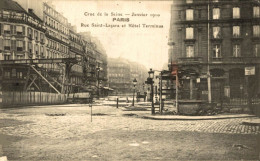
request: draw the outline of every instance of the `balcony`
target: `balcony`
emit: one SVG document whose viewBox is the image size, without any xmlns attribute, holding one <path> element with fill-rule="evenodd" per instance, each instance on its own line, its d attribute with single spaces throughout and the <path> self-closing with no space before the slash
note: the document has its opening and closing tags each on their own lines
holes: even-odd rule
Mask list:
<svg viewBox="0 0 260 161">
<path fill-rule="evenodd" d="M 260 63 L 260 57 L 256 57 L 253 56 L 249 57 L 229 57 L 224 61 L 228 63 L 239 64 L 249 64 L 254 63 L 252 64 L 259 63 Z"/>
<path fill-rule="evenodd" d="M 203 59 L 202 61 L 202 57 L 180 57 L 182 58 L 178 58 L 178 64 L 185 64 L 183 65 L 188 64 L 198 64 L 202 63 Z"/>
<path fill-rule="evenodd" d="M 30 18 L 32 17 L 25 14 L 18 15 L 18 14 L 14 16 L 10 14 L 8 14 L 0 13 L 0 21 L 15 23 L 20 23 L 30 25 L 30 26 L 39 30 L 45 32 L 46 28 L 42 25 L 44 24 L 37 21 L 33 19 L 35 18 Z"/>
</svg>

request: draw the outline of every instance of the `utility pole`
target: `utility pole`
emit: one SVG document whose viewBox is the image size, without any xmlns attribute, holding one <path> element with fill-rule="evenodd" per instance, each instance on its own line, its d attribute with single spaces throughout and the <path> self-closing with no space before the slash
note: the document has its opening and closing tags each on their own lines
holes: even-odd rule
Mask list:
<svg viewBox="0 0 260 161">
<path fill-rule="evenodd" d="M 153 80 L 151 80 L 151 94 L 152 108 L 152 114 L 155 114 L 154 102 L 153 97 Z"/>
<path fill-rule="evenodd" d="M 210 13 L 209 15 L 210 9 L 210 4 L 209 6 L 210 1 L 208 0 L 208 56 L 207 71 L 207 76 L 208 92 L 208 103 L 211 103 L 212 100 L 211 95 L 211 82 L 210 69 L 210 65 L 209 67 L 210 61 L 210 39 L 209 41 L 210 37 L 210 23 L 209 25 L 210 17 Z"/>
<path fill-rule="evenodd" d="M 176 72 L 176 102 L 177 114 L 179 112 L 178 105 L 178 69 Z"/>
<path fill-rule="evenodd" d="M 160 78 L 159 83 L 159 87 L 160 91 L 159 95 L 160 99 L 159 97 L 160 103 L 160 113 L 162 114 L 163 109 L 162 102 L 162 71 L 160 74 L 159 80 Z"/>
</svg>

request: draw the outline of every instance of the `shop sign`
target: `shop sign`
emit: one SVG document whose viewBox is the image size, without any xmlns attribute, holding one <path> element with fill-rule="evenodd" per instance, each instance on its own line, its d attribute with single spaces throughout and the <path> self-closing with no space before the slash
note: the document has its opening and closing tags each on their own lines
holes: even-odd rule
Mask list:
<svg viewBox="0 0 260 161">
<path fill-rule="evenodd" d="M 255 75 L 255 66 L 250 66 L 252 67 L 245 67 L 245 75 Z"/>
</svg>

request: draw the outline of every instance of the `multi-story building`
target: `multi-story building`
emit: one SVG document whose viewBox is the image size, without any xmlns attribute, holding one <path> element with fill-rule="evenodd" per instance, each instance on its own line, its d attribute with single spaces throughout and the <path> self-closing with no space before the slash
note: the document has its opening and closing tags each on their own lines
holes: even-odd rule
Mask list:
<svg viewBox="0 0 260 161">
<path fill-rule="evenodd" d="M 42 20 L 34 14 L 32 10 L 27 11 L 22 8 L 19 4 L 13 1 L 8 0 L 4 0 L 0 2 L 0 60 L 6 60 L 33 59 L 39 59 L 45 57 L 45 33 L 46 29 Z M 26 66 L 13 63 L 14 64 L 4 65 L 1 66 L 2 86 L 2 90 L 12 90 L 16 91 L 19 90 L 23 90 L 26 86 L 27 71 L 28 67 Z M 36 86 L 35 86 L 37 88 L 41 88 Z"/>
<path fill-rule="evenodd" d="M 83 34 L 77 33 L 75 27 L 68 23 L 68 20 L 63 15 L 56 11 L 55 6 L 45 0 L 33 1 L 35 0 L 2 0 L 0 4 L 0 60 L 17 60 L 24 59 L 21 61 L 11 61 L 1 62 L 1 70 L 0 74 L 2 82 L 3 90 L 27 90 L 51 92 L 66 93 L 87 91 L 96 93 L 97 89 L 97 78 L 99 73 L 101 87 L 106 87 L 107 69 L 107 57 L 105 51 L 97 49 L 100 44 L 94 42 Z M 97 69 L 101 69 L 99 72 Z"/>
<path fill-rule="evenodd" d="M 80 34 L 84 39 L 86 43 L 86 58 L 88 63 L 86 67 L 87 71 L 87 78 L 88 84 L 90 84 L 92 89 L 94 88 L 96 92 L 94 93 L 99 96 L 103 96 L 107 95 L 107 89 L 108 91 L 107 84 L 107 56 L 105 51 L 102 46 L 102 45 L 98 39 L 92 36 L 91 36 L 90 32 L 81 32 Z"/>
<path fill-rule="evenodd" d="M 108 78 L 109 88 L 115 89 L 114 90 L 113 92 L 117 94 L 122 93 L 130 93 L 131 91 L 132 83 L 131 79 L 130 66 L 129 62 L 127 60 L 119 58 L 109 58 L 108 61 Z"/>
<path fill-rule="evenodd" d="M 142 92 L 143 92 L 144 88 L 144 83 L 148 76 L 148 75 L 147 71 L 145 67 L 137 63 L 128 61 L 128 60 L 121 58 L 109 58 L 108 61 L 108 79 L 109 87 L 113 89 L 115 94 L 120 93 L 132 93 L 133 91 L 133 80 L 136 79 L 137 81 L 136 87 L 137 91 Z"/>
<path fill-rule="evenodd" d="M 70 42 L 69 49 L 69 57 L 76 58 L 78 62 L 78 63 L 73 65 L 71 69 L 70 75 L 70 79 L 69 81 L 71 89 L 73 93 L 82 91 L 83 90 L 84 82 L 84 75 L 83 71 L 84 67 L 84 42 L 81 37 L 77 32 L 76 34 L 76 28 L 75 26 L 71 26 L 69 32 L 70 32 L 69 37 Z"/>
<path fill-rule="evenodd" d="M 255 97 L 260 93 L 260 20 L 260 8 L 259 1 L 253 0 L 246 0 L 242 1 L 238 0 L 183 0 L 181 1 L 173 1 L 171 16 L 170 36 L 169 43 L 170 47 L 169 54 L 169 66 L 170 70 L 178 68 L 179 74 L 181 97 L 183 99 L 201 99 L 210 100 L 208 93 L 211 92 L 211 99 L 216 102 L 225 98 L 245 98 L 246 96 Z"/>
<path fill-rule="evenodd" d="M 144 92 L 145 84 L 146 79 L 147 81 L 148 75 L 148 70 L 141 64 L 134 62 L 130 62 L 130 80 L 133 81 L 135 79 L 137 79 L 137 83 L 136 86 L 137 92 Z"/>
</svg>

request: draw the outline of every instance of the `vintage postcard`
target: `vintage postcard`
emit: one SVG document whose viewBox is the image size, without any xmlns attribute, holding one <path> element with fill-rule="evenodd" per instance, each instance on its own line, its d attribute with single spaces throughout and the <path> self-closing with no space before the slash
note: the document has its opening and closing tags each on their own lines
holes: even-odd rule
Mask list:
<svg viewBox="0 0 260 161">
<path fill-rule="evenodd" d="M 147 160 L 259 160 L 260 88 L 260 0 L 254 0 L 0 0 L 0 161 L 20 160 Z"/>
</svg>

